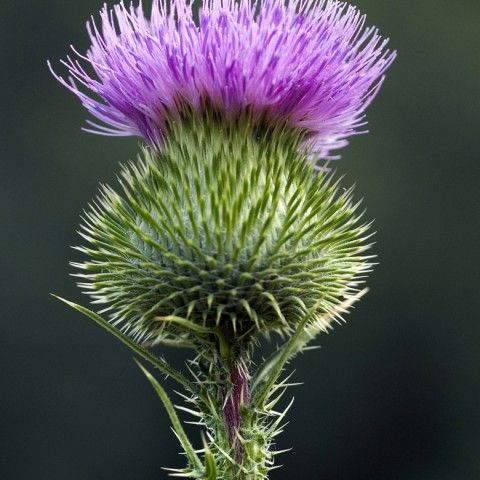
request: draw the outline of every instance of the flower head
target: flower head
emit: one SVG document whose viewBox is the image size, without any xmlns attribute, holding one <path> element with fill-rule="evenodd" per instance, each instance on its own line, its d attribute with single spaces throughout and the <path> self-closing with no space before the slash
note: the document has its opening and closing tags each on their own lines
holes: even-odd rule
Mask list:
<svg viewBox="0 0 480 480">
<path fill-rule="evenodd" d="M 395 53 L 386 49 L 387 41 L 382 39 L 375 28 L 364 28 L 365 18 L 356 8 L 336 0 L 290 0 L 287 5 L 281 0 L 209 0 L 200 8 L 198 23 L 194 19 L 194 11 L 189 0 L 154 0 L 150 18 L 145 17 L 142 5 L 125 7 L 123 3 L 101 12 L 101 28 L 93 20 L 87 25 L 92 45 L 85 56 L 74 51 L 78 59 L 69 57 L 63 62 L 70 74 L 70 82 L 57 75 L 59 81 L 76 94 L 87 109 L 101 124 L 89 122 L 92 132 L 109 135 L 142 135 L 152 146 L 160 146 L 164 140 L 167 119 L 180 115 L 182 103 L 201 111 L 206 101 L 227 117 L 235 116 L 246 110 L 252 111 L 253 119 L 259 122 L 285 121 L 291 128 L 302 129 L 319 158 L 330 158 L 332 150 L 345 146 L 347 137 L 358 132 L 358 128 L 365 124 L 364 111 L 380 88 L 384 73 L 394 59 Z"/>
</svg>

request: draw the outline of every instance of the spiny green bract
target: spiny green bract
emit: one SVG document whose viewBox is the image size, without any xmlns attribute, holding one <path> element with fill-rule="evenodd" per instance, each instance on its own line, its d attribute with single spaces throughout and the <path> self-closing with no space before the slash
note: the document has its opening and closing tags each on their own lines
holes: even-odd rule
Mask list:
<svg viewBox="0 0 480 480">
<path fill-rule="evenodd" d="M 184 342 L 198 346 L 212 341 L 220 331 L 229 343 L 248 342 L 259 333 L 267 335 L 271 332 L 290 333 L 307 310 L 315 307 L 319 316 L 329 312 L 353 291 L 370 265 L 364 255 L 367 226 L 358 224 L 350 189 L 339 192 L 330 175 L 315 169 L 303 147 L 301 133 L 280 128 L 272 129 L 254 127 L 247 114 L 237 121 L 223 121 L 210 114 L 198 119 L 193 114 L 172 122 L 166 143 L 158 153 L 145 149 L 137 164 L 131 163 L 121 172 L 122 195 L 106 185 L 85 215 L 81 233 L 90 245 L 78 248 L 90 258 L 83 263 L 74 265 L 82 269 L 82 286 L 97 304 L 105 304 L 113 322 L 138 341 L 157 341 Z"/>
</svg>

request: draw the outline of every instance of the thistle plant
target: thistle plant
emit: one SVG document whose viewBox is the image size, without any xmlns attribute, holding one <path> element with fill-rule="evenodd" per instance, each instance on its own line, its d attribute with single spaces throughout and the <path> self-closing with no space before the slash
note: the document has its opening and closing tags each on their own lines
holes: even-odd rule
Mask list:
<svg viewBox="0 0 480 480">
<path fill-rule="evenodd" d="M 363 220 L 360 205 L 324 165 L 365 123 L 364 112 L 382 85 L 385 72 L 395 57 L 375 28 L 365 28 L 365 17 L 355 8 L 334 0 L 239 0 L 208 0 L 200 7 L 196 21 L 192 5 L 184 0 L 154 1 L 150 15 L 145 14 L 142 5 L 103 7 L 100 26 L 93 20 L 87 25 L 92 45 L 85 55 L 76 52 L 63 63 L 70 75 L 68 80 L 52 71 L 56 78 L 77 96 L 97 122 L 89 121 L 86 130 L 107 135 L 137 135 L 146 141 L 137 159 L 123 166 L 116 187 L 104 186 L 84 213 L 80 229 L 84 261 L 72 263 L 81 288 L 101 310 L 97 312 L 63 300 L 99 324 L 133 350 L 137 356 L 182 386 L 184 405 L 174 406 L 163 386 L 144 366 L 140 365 L 164 405 L 185 455 L 186 464 L 170 473 L 190 479 L 265 479 L 275 466 L 276 436 L 281 432 L 286 410 L 278 409 L 278 403 L 291 381 L 285 366 L 321 333 L 330 330 L 366 291 L 361 287 L 371 267 L 369 222 Z M 165 345 L 192 350 L 183 373 L 154 353 Z M 196 441 L 189 441 L 177 412 L 193 417 L 201 430 Z M 270 342 L 276 345 L 268 359 L 262 359 L 262 349 Z"/>
</svg>

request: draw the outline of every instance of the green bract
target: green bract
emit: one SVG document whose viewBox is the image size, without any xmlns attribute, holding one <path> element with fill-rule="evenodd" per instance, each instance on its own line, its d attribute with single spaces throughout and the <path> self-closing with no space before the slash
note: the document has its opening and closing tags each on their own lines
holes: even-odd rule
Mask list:
<svg viewBox="0 0 480 480">
<path fill-rule="evenodd" d="M 329 174 L 315 169 L 302 142 L 302 133 L 294 130 L 254 126 L 247 112 L 238 120 L 220 120 L 212 111 L 201 118 L 190 112 L 170 122 L 166 142 L 160 151 L 144 150 L 137 163 L 131 163 L 122 170 L 120 194 L 106 185 L 85 215 L 81 233 L 89 245 L 80 248 L 89 258 L 82 263 L 75 263 L 83 272 L 81 285 L 97 304 L 105 304 L 112 322 L 137 341 L 188 343 L 198 347 L 214 342 L 218 335 L 229 345 L 246 345 L 259 334 L 267 335 L 273 332 L 291 334 L 309 309 L 315 308 L 315 318 L 327 318 L 346 297 L 352 294 L 370 265 L 364 254 L 367 225 L 360 224 L 356 212 L 358 204 L 352 204 L 351 190 L 340 190 Z"/>
</svg>

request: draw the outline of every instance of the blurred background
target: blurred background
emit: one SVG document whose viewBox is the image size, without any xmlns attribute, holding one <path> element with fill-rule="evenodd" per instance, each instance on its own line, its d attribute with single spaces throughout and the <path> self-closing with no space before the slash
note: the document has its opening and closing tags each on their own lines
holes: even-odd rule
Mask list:
<svg viewBox="0 0 480 480">
<path fill-rule="evenodd" d="M 305 383 L 291 392 L 296 398 L 285 433 L 279 439 L 279 448 L 295 448 L 278 460 L 286 466 L 272 473 L 271 479 L 380 480 L 480 480 L 480 392 L 479 251 L 480 53 L 480 3 L 476 0 L 356 0 L 359 7 L 368 14 L 368 23 L 378 25 L 400 54 L 368 116 L 371 135 L 356 137 L 337 166 L 347 185 L 357 183 L 357 196 L 364 197 L 370 218 L 376 218 L 378 265 L 369 282 L 370 292 L 348 319 L 348 324 L 319 339 L 322 349 L 297 358 L 295 379 Z M 0 479 L 5 480 L 47 479 L 52 480 L 150 480 L 166 478 L 161 466 L 183 466 L 167 417 L 150 386 L 134 364 L 130 352 L 88 320 L 49 296 L 50 291 L 86 305 L 70 277 L 68 261 L 78 256 L 68 247 L 80 242 L 75 232 L 81 211 L 95 194 L 99 182 L 114 182 L 119 163 L 131 159 L 138 149 L 138 140 L 95 137 L 79 131 L 87 115 L 76 99 L 51 78 L 45 61 L 64 57 L 71 42 L 82 51 L 88 47 L 84 21 L 99 10 L 104 0 L 18 0 L 14 2 L 0 1 L 0 252 L 1 281 L 0 366 Z M 167 352 L 178 363 L 178 354 Z"/>
</svg>

